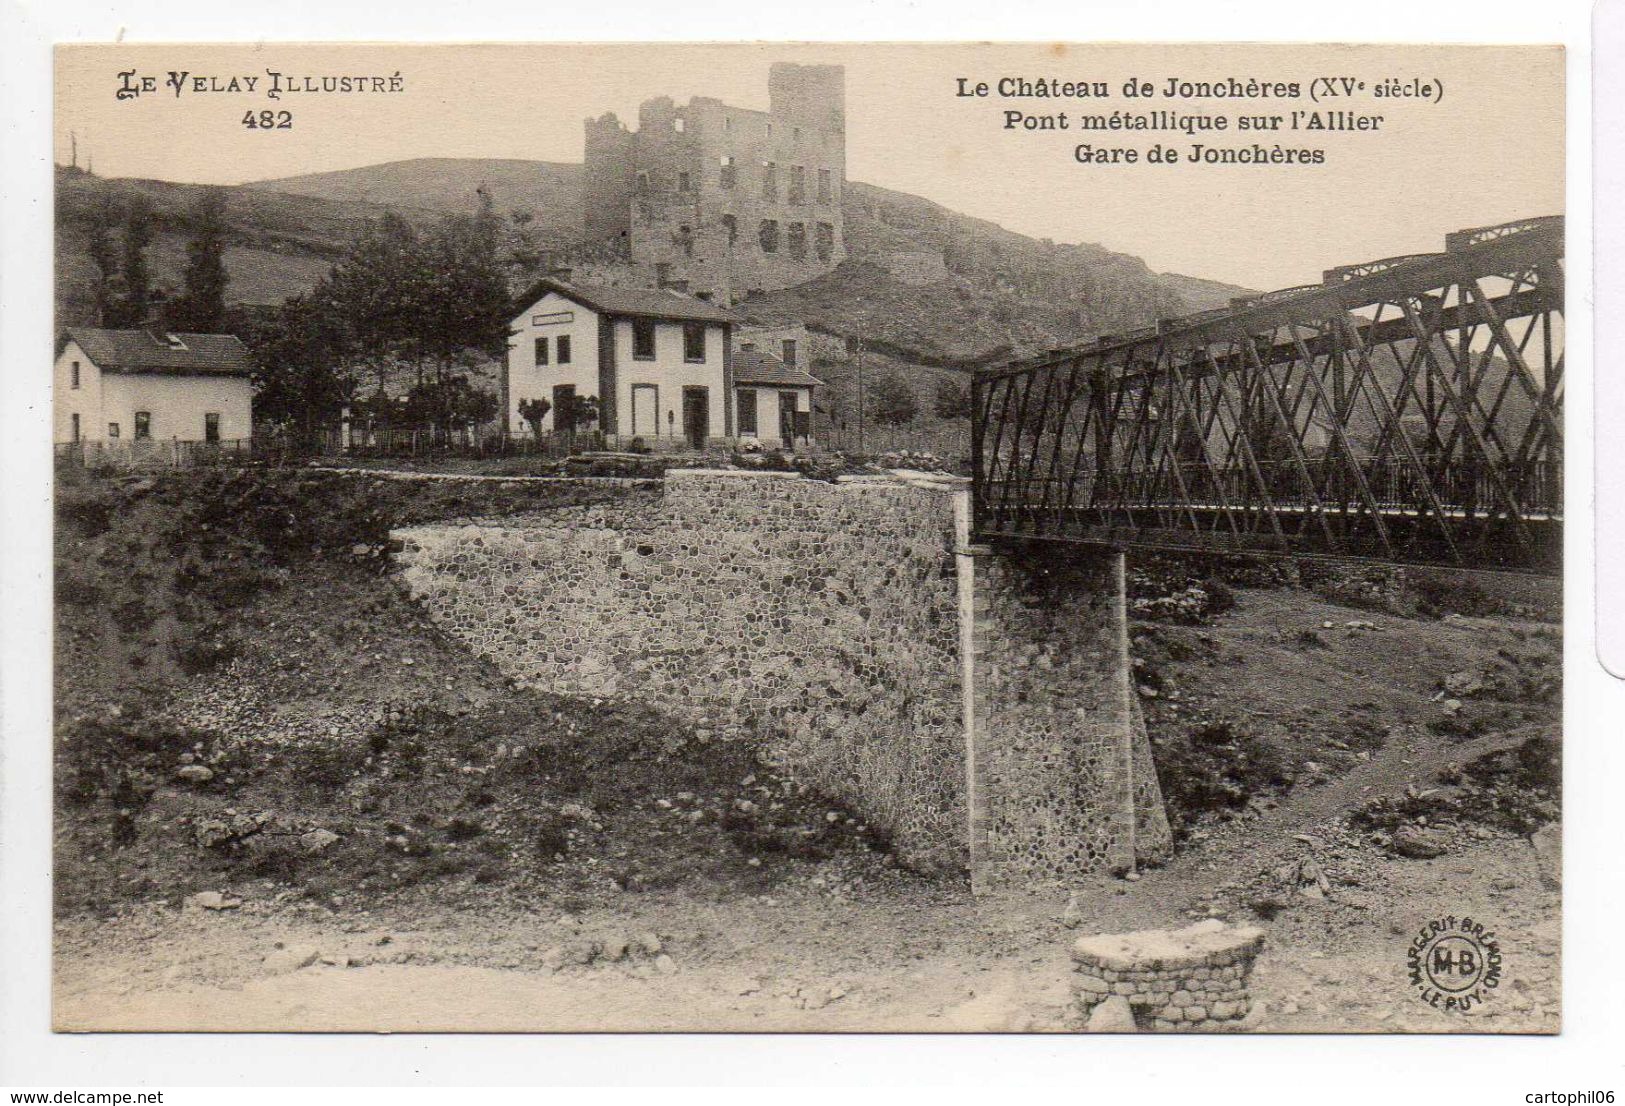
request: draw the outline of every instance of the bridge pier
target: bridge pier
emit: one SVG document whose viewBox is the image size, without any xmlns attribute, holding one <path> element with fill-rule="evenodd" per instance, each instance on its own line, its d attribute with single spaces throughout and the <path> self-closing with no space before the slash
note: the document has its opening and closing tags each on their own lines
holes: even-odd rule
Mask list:
<svg viewBox="0 0 1625 1106">
<path fill-rule="evenodd" d="M 979 893 L 1001 886 L 1066 882 L 1104 871 L 1123 872 L 1166 857 L 1172 842 L 1144 722 L 1131 680 L 1123 555 L 1061 544 L 1015 542 L 993 546 L 964 543 L 957 550 L 962 609 L 962 684 L 965 694 L 967 832 L 972 889 Z"/>
</svg>

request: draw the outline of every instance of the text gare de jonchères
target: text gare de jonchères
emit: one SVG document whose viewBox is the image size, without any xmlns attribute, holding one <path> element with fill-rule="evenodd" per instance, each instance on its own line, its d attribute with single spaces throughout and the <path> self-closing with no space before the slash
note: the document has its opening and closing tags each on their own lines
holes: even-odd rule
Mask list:
<svg viewBox="0 0 1625 1106">
<path fill-rule="evenodd" d="M 1378 132 L 1386 121 L 1383 115 L 1336 108 L 1290 109 L 1282 112 L 1262 111 L 1230 115 L 1162 109 L 1140 110 L 1121 108 L 1108 112 L 1048 112 L 1008 109 L 1002 112 L 1002 129 L 1023 131 L 1154 132 L 1182 133 L 1188 137 L 1210 133 L 1247 132 L 1250 137 L 1263 132 Z M 1078 144 L 1073 155 L 1080 163 L 1133 163 L 1138 161 L 1175 162 L 1266 164 L 1322 164 L 1325 158 L 1324 150 L 1277 146 L 1217 147 L 1196 143 L 1185 154 L 1161 145 L 1144 154 L 1137 149 Z M 1171 76 L 1158 83 L 1130 77 L 1118 90 L 1124 99 L 1218 100 L 1262 103 L 1303 100 L 1306 87 L 1298 81 L 1227 77 L 1217 80 L 1194 80 Z M 1114 96 L 1110 81 L 1006 76 L 990 82 L 957 77 L 955 95 L 960 98 L 1105 100 Z M 1308 97 L 1316 102 L 1361 96 L 1384 100 L 1420 100 L 1436 103 L 1442 96 L 1442 83 L 1418 77 L 1384 77 L 1372 83 L 1357 77 L 1319 77 L 1310 83 Z"/>
</svg>

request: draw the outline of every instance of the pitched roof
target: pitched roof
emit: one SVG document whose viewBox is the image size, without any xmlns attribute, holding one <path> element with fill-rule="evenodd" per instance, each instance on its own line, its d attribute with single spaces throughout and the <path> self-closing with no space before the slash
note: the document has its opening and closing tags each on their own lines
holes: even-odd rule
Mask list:
<svg viewBox="0 0 1625 1106">
<path fill-rule="evenodd" d="M 140 373 L 246 375 L 253 369 L 247 349 L 235 335 L 167 332 L 141 329 L 116 330 L 70 326 L 67 330 L 68 337 L 78 344 L 93 363 L 104 371 Z"/>
<path fill-rule="evenodd" d="M 546 279 L 534 285 L 525 292 L 516 308 L 519 314 L 526 312 L 546 293 L 556 292 L 603 314 L 628 317 L 640 317 L 666 320 L 734 323 L 740 320 L 732 312 L 709 302 L 668 289 L 644 289 L 613 286 L 591 286 Z"/>
<path fill-rule="evenodd" d="M 787 365 L 780 359 L 754 346 L 744 346 L 734 351 L 732 363 L 733 377 L 736 384 L 812 387 L 819 386 L 824 383 L 797 367 Z"/>
</svg>

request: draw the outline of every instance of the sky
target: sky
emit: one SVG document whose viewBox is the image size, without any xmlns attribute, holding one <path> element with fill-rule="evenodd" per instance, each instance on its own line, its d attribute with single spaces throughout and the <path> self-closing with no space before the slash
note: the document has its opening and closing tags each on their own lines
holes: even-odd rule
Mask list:
<svg viewBox="0 0 1625 1106">
<path fill-rule="evenodd" d="M 68 162 L 71 132 L 99 175 L 229 184 L 420 157 L 510 158 L 576 162 L 582 157 L 582 120 L 609 110 L 630 121 L 646 97 L 710 95 L 744 108 L 766 109 L 768 68 L 777 60 L 846 66 L 848 178 L 911 193 L 1033 237 L 1098 244 L 1143 258 L 1152 268 L 1265 289 L 1315 282 L 1332 266 L 1440 248 L 1448 231 L 1563 211 L 1563 52 L 1556 47 L 1223 45 L 527 45 L 127 45 L 59 47 L 56 60 L 56 160 Z M 1116 110 L 1228 116 L 1231 130 L 1223 134 L 1108 134 L 1005 126 L 1007 111 L 1068 117 Z M 1157 142 L 1184 153 L 1194 145 L 1324 150 L 1324 162 L 1311 165 L 1149 164 L 1144 152 Z M 1329 109 L 1383 117 L 1370 131 L 1237 133 L 1240 116 L 1267 118 Z M 266 95 L 270 70 L 288 76 L 400 77 L 401 92 Z M 1168 81 L 1230 83 L 1297 82 L 1299 97 L 1163 97 Z M 998 81 L 1107 83 L 1107 98 L 1000 98 Z M 1136 164 L 1078 162 L 1078 144 L 1139 149 Z M 1374 90 L 1386 79 L 1432 86 L 1431 99 L 1375 99 Z M 1321 76 L 1365 82 L 1352 97 L 1311 100 Z M 287 128 L 245 128 L 244 114 L 290 111 Z M 154 77 L 153 91 L 119 100 L 119 89 Z M 231 76 L 258 78 L 255 92 L 229 90 Z M 1124 97 L 1130 81 L 1151 83 L 1152 97 Z M 171 72 L 190 75 L 179 96 L 166 85 Z M 989 96 L 960 95 L 985 81 Z M 196 91 L 200 76 L 223 90 Z"/>
</svg>

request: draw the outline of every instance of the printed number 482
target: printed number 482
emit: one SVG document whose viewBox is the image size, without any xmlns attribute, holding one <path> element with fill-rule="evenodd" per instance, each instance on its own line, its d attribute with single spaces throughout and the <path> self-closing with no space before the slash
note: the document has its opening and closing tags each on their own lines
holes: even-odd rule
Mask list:
<svg viewBox="0 0 1625 1106">
<path fill-rule="evenodd" d="M 241 121 L 244 127 L 250 129 L 292 129 L 292 116 L 290 111 L 285 110 L 279 111 L 263 110 L 258 112 L 250 111 L 246 112 Z"/>
</svg>

